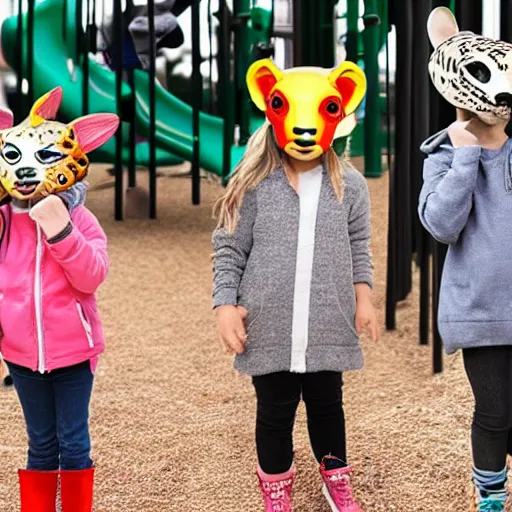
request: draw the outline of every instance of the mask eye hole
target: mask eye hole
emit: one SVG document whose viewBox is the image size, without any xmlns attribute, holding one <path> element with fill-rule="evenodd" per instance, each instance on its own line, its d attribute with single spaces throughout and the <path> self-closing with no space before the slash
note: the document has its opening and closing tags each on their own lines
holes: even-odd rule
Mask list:
<svg viewBox="0 0 512 512">
<path fill-rule="evenodd" d="M 285 97 L 277 90 L 271 97 L 269 101 L 269 105 L 273 112 L 278 115 L 285 115 L 288 111 L 288 103 Z"/>
<path fill-rule="evenodd" d="M 21 160 L 22 156 L 20 150 L 15 146 L 13 144 L 7 143 L 4 147 L 1 154 L 3 158 L 8 164 L 13 165 L 17 163 Z"/>
<path fill-rule="evenodd" d="M 272 100 L 271 105 L 274 110 L 279 110 L 284 106 L 284 102 L 283 101 L 279 96 L 275 96 Z"/>
<path fill-rule="evenodd" d="M 36 159 L 42 164 L 47 165 L 54 163 L 61 160 L 66 156 L 61 153 L 50 149 L 43 149 L 36 152 L 35 155 Z"/>
<path fill-rule="evenodd" d="M 328 113 L 334 115 L 338 113 L 339 111 L 339 106 L 336 102 L 332 101 L 327 104 L 326 109 Z"/>
<path fill-rule="evenodd" d="M 338 98 L 334 97 L 330 97 L 325 99 L 322 103 L 320 109 L 320 113 L 324 115 L 325 117 L 333 119 L 338 119 L 343 116 L 343 112 L 341 102 Z"/>
<path fill-rule="evenodd" d="M 482 62 L 478 61 L 474 61 L 466 65 L 465 68 L 471 75 L 473 77 L 482 83 L 488 83 L 491 78 L 491 72 L 487 65 Z"/>
</svg>

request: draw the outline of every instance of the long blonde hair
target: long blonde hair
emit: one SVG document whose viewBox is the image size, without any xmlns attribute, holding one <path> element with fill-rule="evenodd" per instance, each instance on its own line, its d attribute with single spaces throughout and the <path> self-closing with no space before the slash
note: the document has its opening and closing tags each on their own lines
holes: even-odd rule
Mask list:
<svg viewBox="0 0 512 512">
<path fill-rule="evenodd" d="M 226 190 L 216 203 L 214 207 L 214 217 L 218 220 L 217 227 L 226 229 L 229 233 L 233 233 L 236 228 L 239 217 L 239 211 L 245 194 L 260 183 L 275 169 L 283 166 L 281 151 L 275 141 L 272 126 L 267 120 L 249 139 L 244 155 L 234 170 Z M 345 169 L 351 165 L 345 158 L 341 160 L 331 146 L 323 155 L 323 163 L 329 175 L 337 198 L 342 202 L 343 196 L 343 177 Z"/>
</svg>

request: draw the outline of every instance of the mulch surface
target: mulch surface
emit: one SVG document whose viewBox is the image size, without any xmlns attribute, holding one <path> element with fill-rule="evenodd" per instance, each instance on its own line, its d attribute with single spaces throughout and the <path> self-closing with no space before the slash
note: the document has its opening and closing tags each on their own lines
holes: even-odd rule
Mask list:
<svg viewBox="0 0 512 512">
<path fill-rule="evenodd" d="M 111 264 L 110 276 L 98 295 L 108 343 L 97 373 L 91 409 L 92 454 L 97 468 L 95 512 L 157 512 L 174 511 L 249 512 L 262 510 L 255 474 L 254 420 L 256 403 L 250 380 L 237 374 L 216 339 L 214 319 L 210 308 L 212 205 L 223 189 L 214 181 L 203 180 L 201 206 L 192 206 L 190 179 L 163 176 L 158 179 L 158 220 L 134 219 L 114 222 L 112 179 L 101 166 L 92 169 L 87 205 L 98 217 L 108 235 Z M 396 332 L 384 332 L 380 343 L 362 339 L 366 361 L 365 369 L 345 375 L 345 405 L 350 462 L 355 466 L 354 489 L 365 511 L 434 512 L 468 511 L 468 482 L 471 468 L 469 442 L 472 399 L 459 356 L 445 357 L 445 373 L 432 376 L 431 347 L 418 344 L 418 271 L 413 268 L 415 291 L 398 307 Z M 26 442 L 23 419 L 14 390 L 0 388 L 0 511 L 19 511 L 16 470 L 25 464 Z M 295 445 L 298 474 L 294 491 L 296 512 L 327 512 L 329 508 L 321 493 L 321 480 L 308 442 L 304 408 L 301 404 L 296 424 Z M 372 196 L 373 250 L 375 265 L 376 304 L 383 320 L 386 268 L 388 181 L 386 176 L 368 181 Z M 143 191 L 136 200 L 145 202 Z"/>
</svg>

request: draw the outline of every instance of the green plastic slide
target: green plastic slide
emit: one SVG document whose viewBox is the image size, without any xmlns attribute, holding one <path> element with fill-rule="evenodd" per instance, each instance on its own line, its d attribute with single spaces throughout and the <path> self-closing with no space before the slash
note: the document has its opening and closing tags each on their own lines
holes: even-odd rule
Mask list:
<svg viewBox="0 0 512 512">
<path fill-rule="evenodd" d="M 68 1 L 67 12 L 68 41 L 64 40 L 62 31 L 65 0 L 39 0 L 35 5 L 34 28 L 34 63 L 33 74 L 34 78 L 33 91 L 35 99 L 58 86 L 63 86 L 64 95 L 60 113 L 66 120 L 70 121 L 82 115 L 82 93 L 83 73 L 81 67 L 72 65 L 68 50 L 69 42 L 77 32 L 74 25 L 75 13 L 75 1 Z M 89 109 L 90 113 L 101 112 L 116 113 L 115 90 L 115 74 L 89 57 Z M 16 54 L 17 15 L 4 21 L 2 28 L 2 50 L 5 59 L 13 69 L 17 69 Z M 91 155 L 93 162 L 114 163 L 116 143 L 114 138 Z M 162 149 L 157 149 L 157 164 L 162 166 L 180 164 L 184 160 Z M 136 144 L 136 163 L 146 168 L 149 164 L 149 148 L 147 142 Z M 125 165 L 129 163 L 129 126 L 124 122 L 123 131 L 123 145 L 122 158 Z M 132 93 L 128 85 L 123 83 L 122 95 L 124 99 L 129 99 Z M 26 15 L 23 23 L 26 27 Z"/>
<path fill-rule="evenodd" d="M 192 107 L 175 97 L 158 84 L 156 84 L 156 138 L 157 144 L 188 160 L 192 160 L 193 150 Z M 223 161 L 223 119 L 201 112 L 200 117 L 199 139 L 200 143 L 200 164 L 202 168 L 222 177 Z M 136 69 L 134 76 L 136 107 L 136 122 L 137 130 L 143 135 L 147 135 L 149 123 L 149 84 L 148 75 L 142 71 Z M 237 146 L 231 146 L 231 169 L 238 163 L 244 153 L 245 147 Z"/>
<path fill-rule="evenodd" d="M 71 61 L 72 50 L 75 46 L 75 0 L 68 0 L 65 8 L 66 0 L 38 0 L 35 9 L 34 38 L 34 96 L 38 97 L 60 84 L 64 89 L 64 97 L 61 112 L 69 120 L 79 117 L 82 111 L 82 89 L 83 73 L 77 64 L 70 72 L 68 65 Z M 193 153 L 192 107 L 172 95 L 156 83 L 156 127 L 157 165 L 168 165 L 181 162 L 180 158 L 191 161 Z M 200 166 L 217 175 L 222 177 L 223 165 L 223 119 L 204 113 L 200 113 Z M 115 112 L 115 73 L 103 67 L 89 57 L 89 112 Z M 138 70 L 135 73 L 136 126 L 138 134 L 147 137 L 149 133 L 149 81 L 146 72 Z M 17 22 L 16 16 L 6 20 L 2 27 L 2 49 L 7 62 L 16 70 L 15 53 Z M 95 161 L 113 162 L 115 155 L 115 140 L 113 139 L 91 155 Z M 137 144 L 137 164 L 148 166 L 149 154 L 148 143 Z M 244 154 L 245 147 L 231 146 L 231 171 Z M 123 150 L 123 163 L 127 163 L 129 158 L 128 135 L 128 125 L 123 126 L 123 139 L 125 143 Z M 129 100 L 132 92 L 128 84 L 123 84 L 122 98 Z M 67 35 L 65 39 L 62 32 L 63 16 L 66 16 Z"/>
</svg>

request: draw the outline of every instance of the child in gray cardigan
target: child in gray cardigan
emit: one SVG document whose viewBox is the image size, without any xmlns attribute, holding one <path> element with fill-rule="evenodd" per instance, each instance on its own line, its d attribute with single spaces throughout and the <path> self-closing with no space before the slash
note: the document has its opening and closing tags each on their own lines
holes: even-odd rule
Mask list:
<svg viewBox="0 0 512 512">
<path fill-rule="evenodd" d="M 214 253 L 214 279 L 213 304 L 217 311 L 220 337 L 228 352 L 236 353 L 235 368 L 252 377 L 258 400 L 256 438 L 259 466 L 257 472 L 267 511 L 292 511 L 291 488 L 294 476 L 292 434 L 296 410 L 302 395 L 306 404 L 310 439 L 324 482 L 324 493 L 333 511 L 354 512 L 359 510 L 350 490 L 350 467 L 346 462 L 345 429 L 342 405 L 342 372 L 361 368 L 363 364 L 358 331 L 368 330 L 375 339 L 380 333 L 371 300 L 372 270 L 369 246 L 370 234 L 370 205 L 366 182 L 359 172 L 342 164 L 330 146 L 317 152 L 317 157 L 305 159 L 281 142 L 282 128 L 275 119 L 273 128 L 267 123 L 252 138 L 241 163 L 219 205 L 219 224 L 213 236 Z M 276 110 L 298 90 L 304 91 L 299 79 L 287 83 L 267 61 L 263 64 L 277 77 L 275 87 L 286 99 L 271 94 L 266 103 Z M 315 110 L 323 98 L 313 97 Z M 294 133 L 304 133 L 303 129 L 295 125 Z"/>
</svg>

